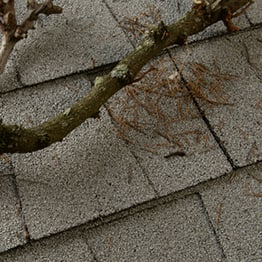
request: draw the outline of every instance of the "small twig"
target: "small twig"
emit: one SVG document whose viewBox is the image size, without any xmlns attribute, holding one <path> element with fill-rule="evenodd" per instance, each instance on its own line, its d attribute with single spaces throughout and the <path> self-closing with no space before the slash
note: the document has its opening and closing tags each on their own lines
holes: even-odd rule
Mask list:
<svg viewBox="0 0 262 262">
<path fill-rule="evenodd" d="M 7 63 L 8 59 L 16 44 L 19 40 L 26 38 L 29 30 L 34 29 L 34 24 L 40 14 L 48 15 L 53 14 L 58 14 L 62 12 L 62 8 L 58 6 L 52 4 L 52 0 L 46 0 L 44 3 L 40 4 L 33 0 L 28 0 L 27 3 L 28 13 L 26 17 L 23 22 L 19 26 L 17 23 L 14 4 L 14 0 L 10 0 L 5 3 L 4 1 L 0 1 L 0 29 L 3 33 L 2 42 L 0 50 L 0 74 L 2 74 Z"/>
<path fill-rule="evenodd" d="M 150 68 L 140 74 L 140 76 L 139 76 L 135 79 L 134 79 L 133 83 L 138 82 L 142 79 L 150 72 L 154 70 L 158 70 L 153 66 L 151 64 Z"/>
<path fill-rule="evenodd" d="M 239 12 L 235 12 L 235 13 L 230 10 L 231 9 L 226 8 L 225 10 L 225 14 L 223 20 L 223 21 L 229 32 L 235 32 L 240 30 L 241 29 L 233 24 L 232 18 L 235 18 L 240 16 L 244 13 L 245 13 L 248 8 L 252 5 L 254 1 L 252 0 L 250 0 L 248 4 L 242 8 Z"/>
<path fill-rule="evenodd" d="M 178 157 L 176 156 L 182 157 L 186 156 L 186 153 L 182 151 L 178 151 L 170 153 L 169 154 L 164 156 L 164 158 L 165 158 Z"/>
<path fill-rule="evenodd" d="M 247 10 L 254 2 L 253 0 L 250 0 L 250 2 L 238 12 L 233 13 L 232 18 L 235 18 L 240 16 L 246 12 Z"/>
</svg>

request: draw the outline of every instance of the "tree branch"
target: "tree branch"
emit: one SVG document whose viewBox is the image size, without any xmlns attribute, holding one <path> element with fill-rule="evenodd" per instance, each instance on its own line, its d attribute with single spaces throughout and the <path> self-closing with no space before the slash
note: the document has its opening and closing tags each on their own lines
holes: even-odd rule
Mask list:
<svg viewBox="0 0 262 262">
<path fill-rule="evenodd" d="M 5 3 L 4 1 L 0 1 L 0 17 L 2 18 L 0 22 L 0 29 L 3 34 L 2 42 L 0 50 L 0 74 L 3 73 L 9 57 L 14 48 L 16 43 L 22 39 L 26 38 L 27 34 L 30 29 L 34 29 L 34 24 L 40 14 L 48 15 L 53 14 L 58 14 L 62 12 L 62 8 L 58 6 L 53 5 L 52 0 L 46 0 L 44 3 L 40 4 L 33 0 L 28 0 L 27 5 L 28 10 L 28 14 L 20 26 L 17 23 L 14 4 L 14 0 L 10 0 Z"/>
<path fill-rule="evenodd" d="M 133 82 L 136 76 L 142 68 L 145 65 L 155 56 L 159 54 L 165 48 L 171 45 L 184 43 L 187 37 L 200 32 L 210 25 L 222 20 L 231 21 L 231 16 L 252 2 L 249 0 L 194 0 L 193 9 L 177 22 L 168 26 L 161 22 L 156 26 L 151 28 L 145 33 L 143 41 L 135 49 L 119 62 L 117 66 L 108 74 L 102 77 L 97 77 L 94 86 L 87 96 L 80 101 L 48 121 L 35 127 L 29 128 L 24 128 L 21 126 L 0 124 L 0 153 L 13 153 L 18 152 L 22 153 L 35 151 L 46 147 L 56 142 L 60 141 L 68 134 L 88 118 L 97 117 L 101 106 L 113 95 L 123 87 Z"/>
</svg>

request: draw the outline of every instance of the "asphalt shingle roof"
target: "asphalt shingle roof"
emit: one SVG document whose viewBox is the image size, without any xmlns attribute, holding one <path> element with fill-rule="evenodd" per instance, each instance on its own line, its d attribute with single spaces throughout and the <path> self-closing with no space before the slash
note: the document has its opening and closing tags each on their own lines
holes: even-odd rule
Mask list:
<svg viewBox="0 0 262 262">
<path fill-rule="evenodd" d="M 48 148 L 29 154 L 4 155 L 0 157 L 0 261 L 189 261 L 262 261 L 261 181 L 262 177 L 262 74 L 262 52 L 261 1 L 256 1 L 245 14 L 233 21 L 243 30 L 233 34 L 227 34 L 222 22 L 191 38 L 187 47 L 173 47 L 152 62 L 163 61 L 162 68 L 171 76 L 182 62 L 196 62 L 209 68 L 213 72 L 219 68 L 221 73 L 236 76 L 223 84 L 221 93 L 228 103 L 208 106 L 197 97 L 189 98 L 186 106 L 182 103 L 183 117 L 178 118 L 177 112 L 181 106 L 182 97 L 168 98 L 161 108 L 170 115 L 180 120 L 169 125 L 170 135 L 176 136 L 183 145 L 183 154 L 175 154 L 180 147 L 166 146 L 168 141 L 151 127 L 148 132 L 131 131 L 129 135 L 134 143 L 129 144 L 116 134 L 117 126 L 110 116 L 108 106 L 102 107 L 100 119 L 87 120 L 60 143 L 53 144 Z M 62 111 L 85 95 L 91 88 L 95 76 L 102 75 L 135 46 L 136 40 L 119 26 L 123 18 L 138 15 L 150 4 L 158 7 L 167 23 L 177 19 L 190 8 L 192 1 L 140 1 L 109 0 L 101 1 L 60 1 L 54 1 L 65 9 L 62 15 L 41 18 L 33 32 L 17 46 L 8 63 L 5 73 L 0 76 L 0 116 L 4 122 L 21 124 L 25 126 L 36 125 Z M 20 15 L 24 12 L 20 1 L 16 6 Z M 146 113 L 140 120 L 146 122 L 150 119 Z M 182 75 L 187 82 L 187 68 Z"/>
</svg>

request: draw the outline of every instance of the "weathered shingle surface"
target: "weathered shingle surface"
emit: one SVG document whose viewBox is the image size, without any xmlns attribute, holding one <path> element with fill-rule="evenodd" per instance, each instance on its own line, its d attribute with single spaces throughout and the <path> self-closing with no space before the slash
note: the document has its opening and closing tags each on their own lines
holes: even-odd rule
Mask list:
<svg viewBox="0 0 262 262">
<path fill-rule="evenodd" d="M 245 14 L 233 21 L 244 30 L 229 35 L 221 22 L 197 36 L 190 38 L 188 46 L 172 48 L 153 61 L 154 66 L 161 64 L 161 70 L 168 76 L 172 77 L 182 65 L 183 80 L 190 86 L 197 84 L 197 80 L 192 81 L 187 64 L 197 63 L 209 69 L 210 78 L 219 72 L 230 77 L 217 93 L 213 90 L 211 98 L 224 103 L 208 103 L 195 94 L 166 98 L 163 103 L 155 102 L 159 110 L 169 116 L 168 121 L 163 121 L 142 110 L 138 120 L 146 125 L 143 130 L 131 129 L 126 140 L 113 118 L 110 103 L 101 109 L 100 118 L 86 121 L 61 142 L 40 151 L 28 154 L 0 155 L 0 261 L 135 261 L 260 261 L 262 257 L 261 181 L 262 177 L 262 74 L 262 55 L 261 1 L 257 1 Z M 192 1 L 124 1 L 120 0 L 78 1 L 60 1 L 53 1 L 63 6 L 64 14 L 41 18 L 27 39 L 18 44 L 10 59 L 4 74 L 0 78 L 0 117 L 4 122 L 21 124 L 27 127 L 39 124 L 67 108 L 90 91 L 95 76 L 103 74 L 135 46 L 139 41 L 120 27 L 122 19 L 148 12 L 148 5 L 154 5 L 160 10 L 166 24 L 176 20 L 190 8 Z M 24 13 L 23 1 L 16 1 L 19 20 Z M 154 89 L 158 80 L 153 78 L 146 84 Z M 212 90 L 212 80 L 203 90 Z M 127 112 L 122 116 L 126 119 L 131 119 L 132 115 Z M 126 92 L 120 91 L 117 98 L 124 96 Z M 117 110 L 121 104 L 115 104 Z"/>
</svg>

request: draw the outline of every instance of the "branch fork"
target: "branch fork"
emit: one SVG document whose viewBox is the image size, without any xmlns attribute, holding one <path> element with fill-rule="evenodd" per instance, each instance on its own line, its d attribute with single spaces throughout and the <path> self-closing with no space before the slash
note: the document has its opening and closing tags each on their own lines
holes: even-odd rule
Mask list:
<svg viewBox="0 0 262 262">
<path fill-rule="evenodd" d="M 28 14 L 20 25 L 17 24 L 15 9 L 14 0 L 10 0 L 6 1 L 0 0 L 0 31 L 3 33 L 1 46 L 0 51 L 0 74 L 3 73 L 9 57 L 14 48 L 16 43 L 22 39 L 26 38 L 29 30 L 34 29 L 34 25 L 37 20 L 39 15 L 43 14 L 47 16 L 53 14 L 58 14 L 62 13 L 62 8 L 58 6 L 54 5 L 52 0 L 47 0 L 43 3 L 39 3 L 34 0 L 28 0 L 27 3 Z"/>
</svg>

